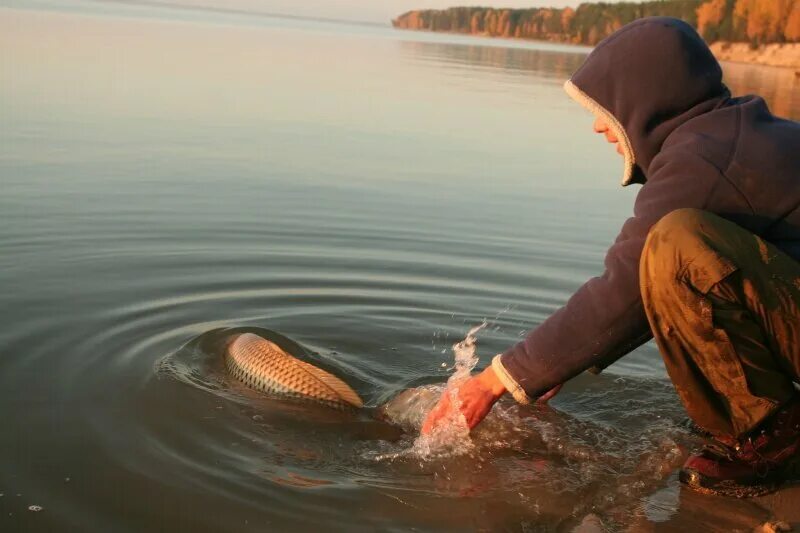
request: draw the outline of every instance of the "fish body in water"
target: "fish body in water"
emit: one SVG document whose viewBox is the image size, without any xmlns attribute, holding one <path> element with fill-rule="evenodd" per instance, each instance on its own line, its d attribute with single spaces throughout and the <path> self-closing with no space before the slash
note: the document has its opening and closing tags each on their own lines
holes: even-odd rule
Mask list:
<svg viewBox="0 0 800 533">
<path fill-rule="evenodd" d="M 231 375 L 252 389 L 278 396 L 301 399 L 340 409 L 363 408 L 363 401 L 355 391 L 341 379 L 288 353 L 276 344 L 252 333 L 236 334 L 228 340 L 224 355 L 226 368 Z"/>
<path fill-rule="evenodd" d="M 375 416 L 379 419 L 401 427 L 410 431 L 419 431 L 426 416 L 439 400 L 445 388 L 443 384 L 435 384 L 406 389 L 399 392 L 376 409 Z"/>
</svg>

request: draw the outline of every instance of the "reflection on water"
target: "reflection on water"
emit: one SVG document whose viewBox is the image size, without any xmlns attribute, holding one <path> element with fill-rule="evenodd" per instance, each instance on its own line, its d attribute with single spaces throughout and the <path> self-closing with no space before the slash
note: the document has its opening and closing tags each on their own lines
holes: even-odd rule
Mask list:
<svg viewBox="0 0 800 533">
<path fill-rule="evenodd" d="M 547 409 L 502 404 L 466 456 L 420 462 L 407 454 L 422 416 L 448 375 L 452 347 L 473 325 L 488 322 L 476 341 L 479 368 L 554 311 L 587 278 L 598 273 L 605 250 L 630 211 L 635 189 L 619 190 L 620 160 L 591 130 L 591 118 L 563 94 L 560 84 L 585 57 L 581 49 L 396 32 L 390 29 L 226 15 L 87 1 L 39 0 L 0 10 L 0 293 L 0 419 L 0 531 L 253 531 L 292 529 L 462 529 L 568 531 L 575 525 L 641 530 L 663 521 L 668 527 L 696 530 L 711 524 L 747 530 L 767 517 L 760 503 L 708 501 L 678 488 L 674 469 L 694 442 L 655 348 L 647 344 L 600 375 L 575 378 Z M 308 347 L 313 358 L 348 379 L 373 410 L 384 404 L 403 432 L 364 412 L 351 416 L 249 394 L 226 381 L 215 355 L 201 342 L 230 327 L 277 330 Z M 731 85 L 762 91 L 777 111 L 797 117 L 796 83 L 774 69 L 726 67 Z"/>
<path fill-rule="evenodd" d="M 552 79 L 556 82 L 563 82 L 579 67 L 586 57 L 578 47 L 573 54 L 562 51 L 470 45 L 456 46 L 444 43 L 406 41 L 401 43 L 403 51 L 413 57 L 414 62 L 425 60 L 434 69 L 461 67 L 466 66 L 474 74 L 475 68 L 491 68 L 506 76 L 513 73 L 532 74 L 541 79 Z"/>
<path fill-rule="evenodd" d="M 772 112 L 777 115 L 795 120 L 800 120 L 800 76 L 796 75 L 793 69 L 761 67 L 761 66 L 736 63 L 723 63 L 725 80 L 734 95 L 756 94 L 762 96 L 768 103 Z"/>
</svg>

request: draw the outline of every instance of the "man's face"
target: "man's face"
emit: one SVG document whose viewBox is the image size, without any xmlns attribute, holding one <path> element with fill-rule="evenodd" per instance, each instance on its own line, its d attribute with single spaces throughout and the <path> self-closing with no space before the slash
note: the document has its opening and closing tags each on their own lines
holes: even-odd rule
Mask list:
<svg viewBox="0 0 800 533">
<path fill-rule="evenodd" d="M 599 117 L 595 120 L 593 128 L 596 133 L 604 134 L 608 142 L 616 145 L 616 151 L 621 155 L 623 154 L 623 150 L 621 145 L 619 144 L 619 140 L 614 134 L 606 121 Z"/>
</svg>

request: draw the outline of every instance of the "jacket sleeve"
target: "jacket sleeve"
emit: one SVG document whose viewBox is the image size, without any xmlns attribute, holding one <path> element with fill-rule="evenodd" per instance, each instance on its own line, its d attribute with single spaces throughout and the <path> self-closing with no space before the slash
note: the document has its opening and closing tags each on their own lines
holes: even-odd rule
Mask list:
<svg viewBox="0 0 800 533">
<path fill-rule="evenodd" d="M 648 341 L 652 337 L 641 299 L 639 285 L 639 261 L 649 229 L 665 215 L 679 208 L 710 209 L 708 203 L 715 189 L 724 179 L 717 168 L 698 155 L 682 153 L 678 157 L 663 153 L 653 161 L 648 181 L 642 187 L 634 204 L 634 216 L 625 222 L 618 237 L 606 255 L 604 273 L 586 283 L 557 311 L 523 340 L 504 353 L 495 357 L 492 363 L 495 372 L 517 401 L 526 403 L 591 367 L 604 367 Z"/>
</svg>

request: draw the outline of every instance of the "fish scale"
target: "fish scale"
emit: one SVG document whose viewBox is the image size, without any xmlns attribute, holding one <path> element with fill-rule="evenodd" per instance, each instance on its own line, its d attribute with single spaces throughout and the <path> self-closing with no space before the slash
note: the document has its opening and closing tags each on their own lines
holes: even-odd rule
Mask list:
<svg viewBox="0 0 800 533">
<path fill-rule="evenodd" d="M 231 375 L 252 389 L 272 395 L 306 400 L 336 408 L 343 409 L 363 406 L 363 402 L 356 392 L 340 379 L 327 372 L 289 354 L 274 343 L 252 333 L 245 333 L 234 336 L 229 340 L 225 353 L 225 364 Z"/>
</svg>

